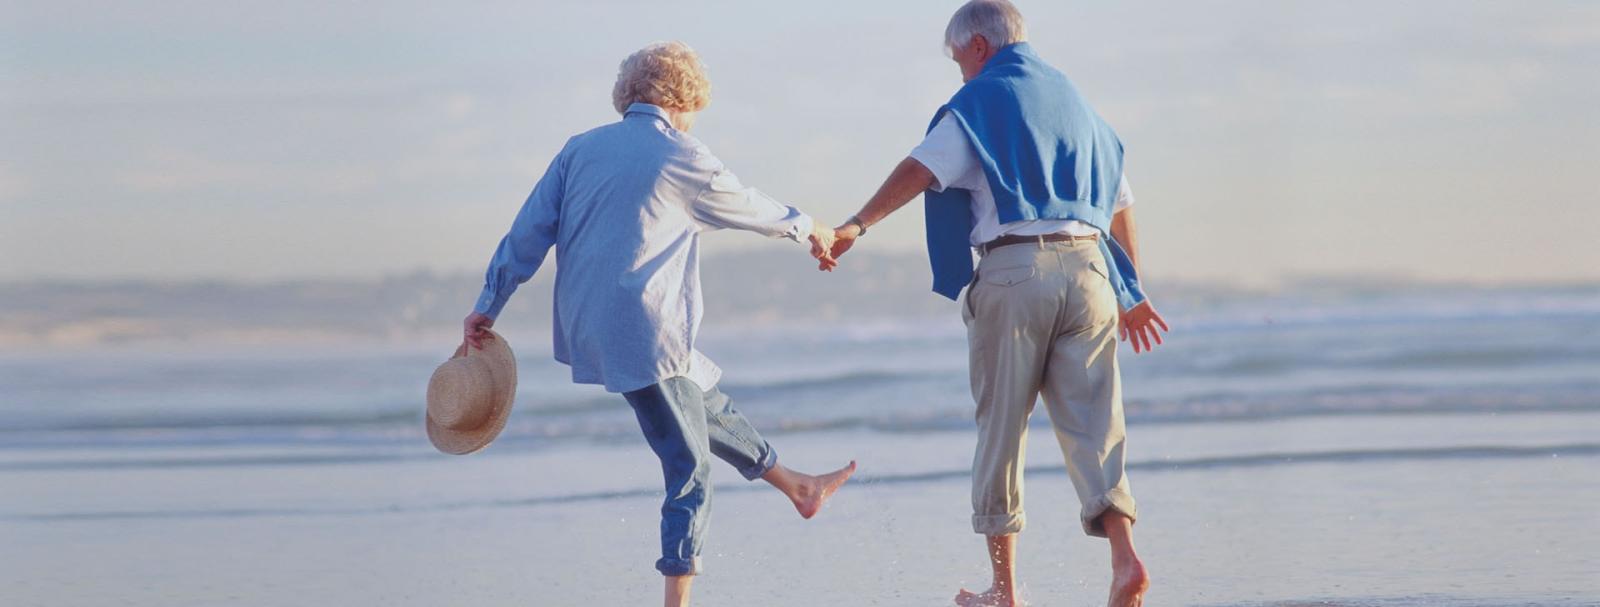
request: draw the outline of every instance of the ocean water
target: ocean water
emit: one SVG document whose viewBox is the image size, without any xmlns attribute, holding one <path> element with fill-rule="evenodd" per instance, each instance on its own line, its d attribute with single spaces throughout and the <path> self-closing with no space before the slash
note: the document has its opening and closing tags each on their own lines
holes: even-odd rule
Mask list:
<svg viewBox="0 0 1600 607">
<path fill-rule="evenodd" d="M 1535 290 L 1352 291 L 1327 295 L 1197 298 L 1170 305 L 1166 311 L 1175 328 L 1166 345 L 1141 356 L 1122 346 L 1126 406 L 1131 423 L 1177 424 L 1304 416 L 1387 415 L 1405 413 L 1485 413 L 1600 410 L 1600 287 Z M 415 441 L 428 374 L 454 349 L 451 343 L 232 350 L 222 347 L 127 347 L 65 352 L 0 353 L 0 406 L 8 419 L 0 429 L 0 446 L 122 442 L 354 442 Z M 720 387 L 769 432 L 862 427 L 891 433 L 969 427 L 971 410 L 964 327 L 953 317 L 871 320 L 838 326 L 814 321 L 725 328 L 709 318 L 701 347 L 727 371 Z M 520 376 L 516 408 L 503 444 L 544 447 L 569 441 L 631 439 L 637 430 L 631 413 L 621 399 L 595 387 L 570 384 L 567 369 L 550 359 L 548 338 L 525 329 L 544 326 L 548 319 L 509 319 L 501 323 L 517 350 Z"/>
<path fill-rule="evenodd" d="M 1174 331 L 1153 354 L 1122 352 L 1133 478 L 1150 522 L 1140 521 L 1167 576 L 1162 605 L 1600 605 L 1600 287 L 1534 289 L 1305 289 L 1296 294 L 1192 296 L 1165 304 Z M 649 505 L 659 498 L 659 480 L 624 401 L 593 386 L 573 386 L 537 331 L 548 319 L 502 319 L 520 360 L 516 410 L 503 436 L 486 452 L 461 461 L 431 453 L 420 425 L 427 375 L 454 347 L 448 342 L 312 349 L 144 346 L 0 354 L 0 488 L 0 532 L 29 551 L 1 554 L 0 596 L 24 597 L 27 604 L 274 604 L 237 569 L 216 569 L 212 576 L 241 576 L 232 589 L 182 582 L 121 594 L 101 588 L 63 595 L 50 587 L 51 563 L 126 559 L 153 549 L 181 562 L 213 533 L 234 534 L 241 545 L 331 551 L 318 537 L 346 538 L 341 547 L 404 532 L 381 526 L 386 519 L 412 530 L 489 512 L 541 534 L 596 513 L 619 518 L 614 545 L 650 545 Z M 848 535 L 913 525 L 861 554 L 883 556 L 950 551 L 943 525 L 962 522 L 972 426 L 964 327 L 952 316 L 834 323 L 803 321 L 732 327 L 710 318 L 701 348 L 726 369 L 722 389 L 795 462 L 861 459 L 863 492 L 882 508 L 842 511 Z M 544 482 L 442 493 L 428 487 L 457 475 L 468 460 L 476 477 L 522 477 L 528 468 L 571 471 Z M 1034 597 L 1093 595 L 1090 572 L 1072 577 L 1032 576 Z M 1047 432 L 1031 442 L 1029 479 L 1061 474 Z M 1064 558 L 1027 543 L 1027 560 L 1077 572 L 1098 566 L 1081 554 Z M 906 569 L 899 579 L 937 583 L 975 570 L 943 565 Z M 808 604 L 750 589 L 716 604 Z M 128 583 L 163 574 L 106 562 L 107 579 Z M 115 529 L 129 538 L 80 552 L 89 529 Z M 602 552 L 546 565 L 580 572 L 618 555 Z M 1071 501 L 1066 485 L 1030 485 L 1030 500 Z M 1042 536 L 1076 542 L 1070 509 Z M 1254 576 L 1220 565 L 1273 553 Z M 1269 532 L 1246 539 L 1226 529 L 1239 518 Z M 901 601 L 898 593 L 860 604 L 928 604 L 929 593 Z M 729 485 L 728 501 L 756 500 L 750 485 Z M 618 586 L 612 605 L 655 590 Z M 250 565 L 288 576 L 298 570 L 270 559 Z M 421 591 L 391 604 L 438 604 Z M 172 525 L 188 541 L 155 540 Z M 286 524 L 309 535 L 279 534 Z"/>
</svg>

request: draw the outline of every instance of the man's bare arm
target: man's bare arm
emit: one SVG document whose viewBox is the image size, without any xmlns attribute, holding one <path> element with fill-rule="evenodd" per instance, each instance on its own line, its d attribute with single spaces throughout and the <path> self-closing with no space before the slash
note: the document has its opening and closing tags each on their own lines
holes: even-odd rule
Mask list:
<svg viewBox="0 0 1600 607">
<path fill-rule="evenodd" d="M 1131 208 L 1126 208 L 1115 213 L 1112 220 L 1111 229 L 1112 237 L 1123 249 L 1133 263 L 1136 271 L 1140 270 L 1138 251 L 1138 236 L 1136 222 Z"/>
<path fill-rule="evenodd" d="M 934 176 L 927 168 L 913 158 L 907 157 L 898 164 L 878 190 L 855 216 L 870 227 L 903 206 L 917 195 L 928 189 L 933 184 Z"/>
<path fill-rule="evenodd" d="M 1120 337 L 1133 345 L 1136 353 L 1150 350 L 1153 346 L 1163 344 L 1161 332 L 1170 330 L 1164 320 L 1148 299 L 1129 310 L 1124 310 L 1120 317 Z M 1138 248 L 1138 232 L 1132 209 L 1126 208 L 1114 214 L 1111 228 L 1112 236 L 1125 252 L 1134 266 L 1136 272 L 1140 272 Z"/>
<path fill-rule="evenodd" d="M 902 207 L 916 196 L 929 188 L 934 182 L 934 176 L 925 166 L 908 156 L 898 164 L 878 190 L 854 217 L 866 226 L 874 225 Z M 849 249 L 862 232 L 862 227 L 852 223 L 847 223 L 836 228 L 832 256 L 836 259 Z"/>
</svg>

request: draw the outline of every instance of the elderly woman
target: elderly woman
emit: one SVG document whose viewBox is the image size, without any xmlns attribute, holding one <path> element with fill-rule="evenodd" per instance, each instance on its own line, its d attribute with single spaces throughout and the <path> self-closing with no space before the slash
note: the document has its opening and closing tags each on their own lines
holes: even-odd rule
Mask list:
<svg viewBox="0 0 1600 607">
<path fill-rule="evenodd" d="M 655 566 L 666 577 L 666 605 L 687 605 L 692 576 L 698 573 L 710 502 L 710 455 L 726 460 L 748 479 L 763 479 L 787 496 L 803 517 L 810 518 L 854 471 L 854 463 L 822 477 L 799 473 L 779 465 L 775 450 L 716 387 L 722 371 L 695 347 L 703 307 L 698 271 L 700 234 L 725 227 L 810 244 L 812 256 L 831 267 L 832 231 L 819 226 L 807 215 L 741 183 L 700 141 L 688 134 L 697 113 L 709 103 L 709 84 L 697 55 L 683 43 L 649 45 L 622 62 L 612 99 L 623 119 L 572 137 L 554 159 L 521 209 L 490 262 L 481 296 L 464 323 L 465 340 L 478 348 L 514 290 L 538 270 L 553 245 L 561 253 L 554 289 L 554 358 L 570 367 L 574 383 L 601 384 L 610 392 L 621 393 L 634 410 L 648 444 L 660 460 L 666 487 L 661 526 L 662 556 Z"/>
</svg>

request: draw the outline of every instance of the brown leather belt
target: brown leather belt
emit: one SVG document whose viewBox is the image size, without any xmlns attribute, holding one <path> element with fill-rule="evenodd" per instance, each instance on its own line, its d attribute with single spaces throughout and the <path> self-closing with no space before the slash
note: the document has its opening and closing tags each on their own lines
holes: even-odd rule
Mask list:
<svg viewBox="0 0 1600 607">
<path fill-rule="evenodd" d="M 980 252 L 986 255 L 993 250 L 1005 246 L 1020 244 L 1040 244 L 1058 242 L 1091 241 L 1098 239 L 1098 233 L 1085 236 L 1080 236 L 1058 233 L 1034 236 L 1010 235 L 1002 236 L 986 243 L 979 247 Z"/>
</svg>

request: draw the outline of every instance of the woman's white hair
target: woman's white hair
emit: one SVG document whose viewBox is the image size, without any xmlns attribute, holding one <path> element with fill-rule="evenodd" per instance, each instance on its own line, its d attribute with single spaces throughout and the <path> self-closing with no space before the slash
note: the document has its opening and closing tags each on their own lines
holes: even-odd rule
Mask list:
<svg viewBox="0 0 1600 607">
<path fill-rule="evenodd" d="M 635 102 L 652 104 L 672 111 L 693 112 L 703 109 L 710 102 L 710 87 L 704 66 L 695 52 L 683 42 L 672 41 L 650 45 L 630 55 L 620 64 L 618 76 L 612 92 L 614 108 L 620 113 L 625 113 L 628 106 Z"/>
<path fill-rule="evenodd" d="M 975 35 L 982 35 L 992 47 L 997 48 L 1026 40 L 1026 33 L 1023 18 L 1019 10 L 1008 0 L 971 0 L 959 8 L 950 19 L 945 34 L 945 49 L 948 54 L 958 48 L 965 48 Z"/>
</svg>

